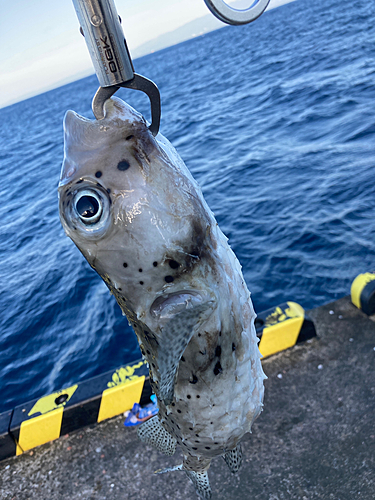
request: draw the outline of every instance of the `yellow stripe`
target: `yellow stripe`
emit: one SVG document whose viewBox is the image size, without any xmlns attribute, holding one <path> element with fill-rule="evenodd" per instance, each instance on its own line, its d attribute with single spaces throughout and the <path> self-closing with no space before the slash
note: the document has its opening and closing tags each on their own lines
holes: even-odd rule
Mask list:
<svg viewBox="0 0 375 500">
<path fill-rule="evenodd" d="M 47 413 L 58 408 L 65 406 L 69 401 L 78 387 L 78 384 L 49 395 L 42 398 L 38 400 L 28 414 L 30 416 L 36 413 L 46 414 Z M 59 403 L 59 397 L 61 398 L 63 395 L 62 403 Z"/>
<path fill-rule="evenodd" d="M 144 375 L 140 377 L 135 377 L 128 381 L 122 384 L 103 391 L 97 422 L 99 422 L 117 415 L 131 409 L 134 403 L 139 403 L 142 393 L 145 377 Z"/>
<path fill-rule="evenodd" d="M 351 298 L 352 302 L 357 308 L 361 309 L 361 303 L 360 299 L 362 292 L 364 288 L 367 284 L 375 279 L 375 273 L 365 273 L 357 276 L 354 280 L 351 287 Z"/>
<path fill-rule="evenodd" d="M 16 454 L 19 455 L 23 452 L 53 440 L 59 438 L 60 434 L 63 413 L 63 409 L 62 407 L 45 414 L 28 420 L 21 423 L 19 438 Z"/>
<path fill-rule="evenodd" d="M 279 322 L 263 329 L 259 349 L 263 357 L 267 357 L 271 355 L 286 349 L 295 345 L 300 331 L 304 321 L 304 309 L 296 303 L 292 302 L 287 302 L 289 308 L 284 311 L 284 314 L 280 314 L 278 318 L 282 318 Z"/>
</svg>

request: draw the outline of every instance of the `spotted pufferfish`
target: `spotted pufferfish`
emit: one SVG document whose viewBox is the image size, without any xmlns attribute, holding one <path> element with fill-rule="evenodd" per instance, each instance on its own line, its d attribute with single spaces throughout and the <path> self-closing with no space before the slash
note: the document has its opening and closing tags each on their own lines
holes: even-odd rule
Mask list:
<svg viewBox="0 0 375 500">
<path fill-rule="evenodd" d="M 255 314 L 239 263 L 204 199 L 200 188 L 171 144 L 160 133 L 154 139 L 143 116 L 116 96 L 105 103 L 105 118 L 99 121 L 86 119 L 71 111 L 67 112 L 64 121 L 64 158 L 59 186 L 59 209 L 63 228 L 93 268 L 103 279 L 136 333 L 141 351 L 149 366 L 151 387 L 157 398 L 159 410 L 157 415 L 140 426 L 138 433 L 140 439 L 168 455 L 174 455 L 177 444 L 181 447 L 183 463 L 169 470 L 184 470 L 192 482 L 199 497 L 209 499 L 212 495 L 207 472 L 213 457 L 222 456 L 233 473 L 238 471 L 242 458 L 240 442 L 262 410 L 265 376 L 262 369 L 254 324 Z"/>
</svg>

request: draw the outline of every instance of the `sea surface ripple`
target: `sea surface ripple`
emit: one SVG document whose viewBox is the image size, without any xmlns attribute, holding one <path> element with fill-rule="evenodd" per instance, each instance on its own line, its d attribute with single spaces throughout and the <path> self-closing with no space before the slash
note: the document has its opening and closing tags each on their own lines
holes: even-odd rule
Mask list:
<svg viewBox="0 0 375 500">
<path fill-rule="evenodd" d="M 137 72 L 156 81 L 161 90 L 163 109 L 161 132 L 171 140 L 201 185 L 207 201 L 242 264 L 244 274 L 258 312 L 291 299 L 308 309 L 348 294 L 352 280 L 360 273 L 375 269 L 375 186 L 374 163 L 375 115 L 375 3 L 362 0 L 342 3 L 335 0 L 299 0 L 268 12 L 251 25 L 224 28 L 134 61 Z M 98 85 L 95 75 L 0 110 L 1 225 L 0 230 L 0 367 L 1 389 L 0 412 L 140 357 L 136 337 L 100 278 L 94 274 L 75 246 L 65 237 L 58 218 L 57 186 L 63 153 L 62 119 L 68 108 L 93 119 L 90 104 Z M 149 117 L 149 100 L 138 92 L 122 90 L 117 94 Z"/>
</svg>

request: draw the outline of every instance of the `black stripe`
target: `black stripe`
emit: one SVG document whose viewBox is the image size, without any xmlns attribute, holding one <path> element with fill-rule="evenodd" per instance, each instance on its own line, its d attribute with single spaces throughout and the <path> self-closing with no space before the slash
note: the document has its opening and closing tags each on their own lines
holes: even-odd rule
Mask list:
<svg viewBox="0 0 375 500">
<path fill-rule="evenodd" d="M 375 280 L 370 281 L 372 282 L 367 283 L 363 290 L 362 291 L 360 297 L 360 302 L 362 311 L 366 314 L 369 315 L 375 314 Z"/>
</svg>

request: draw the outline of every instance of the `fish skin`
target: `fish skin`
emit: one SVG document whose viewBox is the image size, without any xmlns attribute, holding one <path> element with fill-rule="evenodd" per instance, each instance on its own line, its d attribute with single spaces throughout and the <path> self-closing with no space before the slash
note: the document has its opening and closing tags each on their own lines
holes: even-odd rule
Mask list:
<svg viewBox="0 0 375 500">
<path fill-rule="evenodd" d="M 101 276 L 134 329 L 143 355 L 149 364 L 151 386 L 157 397 L 159 409 L 158 418 L 161 425 L 181 447 L 184 458 L 183 467 L 203 499 L 211 497 L 206 475 L 211 459 L 220 455 L 236 464 L 236 448 L 262 410 L 264 376 L 254 324 L 255 314 L 239 263 L 205 201 L 198 185 L 171 144 L 160 134 L 154 139 L 143 117 L 120 99 L 113 98 L 105 103 L 106 117 L 101 121 L 91 121 L 68 110 L 64 120 L 64 156 L 59 187 L 60 218 L 65 231 L 97 273 Z M 92 192 L 103 212 L 96 223 L 85 225 L 75 208 L 80 196 L 92 201 Z"/>
</svg>

